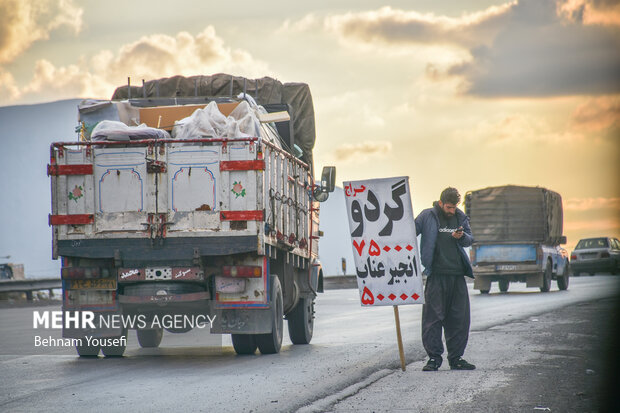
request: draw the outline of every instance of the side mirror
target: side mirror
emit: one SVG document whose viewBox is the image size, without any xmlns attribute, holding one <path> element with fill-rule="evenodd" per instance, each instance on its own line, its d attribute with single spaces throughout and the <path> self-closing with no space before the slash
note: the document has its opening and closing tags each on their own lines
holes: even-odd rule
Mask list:
<svg viewBox="0 0 620 413">
<path fill-rule="evenodd" d="M 314 199 L 319 202 L 323 202 L 327 200 L 329 196 L 329 193 L 334 191 L 335 187 L 336 173 L 336 168 L 332 166 L 325 166 L 322 171 L 321 183 L 314 189 L 313 194 Z"/>
<path fill-rule="evenodd" d="M 559 240 L 559 243 L 562 244 L 562 245 L 567 243 L 567 237 L 565 236 L 561 236 Z"/>
<path fill-rule="evenodd" d="M 322 171 L 321 186 L 325 192 L 333 192 L 335 188 L 336 174 L 336 168 L 333 166 L 325 166 Z"/>
</svg>

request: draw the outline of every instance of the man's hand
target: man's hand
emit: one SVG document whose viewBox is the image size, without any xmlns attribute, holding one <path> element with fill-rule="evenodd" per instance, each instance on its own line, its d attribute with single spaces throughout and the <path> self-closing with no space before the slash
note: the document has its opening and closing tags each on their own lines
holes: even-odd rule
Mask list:
<svg viewBox="0 0 620 413">
<path fill-rule="evenodd" d="M 460 239 L 463 235 L 463 227 L 459 227 L 457 230 L 452 233 L 452 237 L 456 239 Z"/>
</svg>

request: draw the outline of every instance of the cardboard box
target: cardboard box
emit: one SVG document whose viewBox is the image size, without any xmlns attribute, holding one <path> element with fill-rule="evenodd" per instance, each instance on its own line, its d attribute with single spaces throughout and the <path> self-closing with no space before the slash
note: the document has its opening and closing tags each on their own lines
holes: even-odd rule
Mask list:
<svg viewBox="0 0 620 413">
<path fill-rule="evenodd" d="M 204 108 L 207 104 L 202 104 L 198 105 L 163 106 L 155 107 L 140 108 L 140 122 L 145 124 L 150 127 L 153 127 L 171 131 L 175 122 L 184 118 L 191 116 L 195 110 Z M 229 116 L 230 114 L 239 103 L 240 102 L 233 102 L 231 103 L 219 103 L 218 107 L 221 113 L 225 116 Z"/>
</svg>

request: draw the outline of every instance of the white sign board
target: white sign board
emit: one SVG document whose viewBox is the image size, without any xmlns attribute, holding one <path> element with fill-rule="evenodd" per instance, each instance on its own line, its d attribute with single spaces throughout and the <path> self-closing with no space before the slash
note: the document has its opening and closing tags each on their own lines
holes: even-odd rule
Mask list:
<svg viewBox="0 0 620 413">
<path fill-rule="evenodd" d="M 391 178 L 344 182 L 346 205 L 361 302 L 362 306 L 424 304 L 422 275 L 409 187 L 408 177 Z"/>
</svg>

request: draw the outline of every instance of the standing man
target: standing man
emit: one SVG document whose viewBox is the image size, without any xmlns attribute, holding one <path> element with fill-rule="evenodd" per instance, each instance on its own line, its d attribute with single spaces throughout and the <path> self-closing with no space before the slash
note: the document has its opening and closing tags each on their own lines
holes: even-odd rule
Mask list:
<svg viewBox="0 0 620 413">
<path fill-rule="evenodd" d="M 473 270 L 464 248 L 472 245 L 473 239 L 468 217 L 458 207 L 461 197 L 457 189 L 448 186 L 440 195 L 440 200 L 433 203 L 433 207 L 423 210 L 415 219 L 416 231 L 421 237 L 421 261 L 425 269 L 423 274 L 427 275 L 425 290 L 425 301 L 422 314 L 422 341 L 429 358 L 427 364 L 423 367 L 423 371 L 437 371 L 442 363 L 442 356 L 444 349 L 442 341 L 442 328 L 445 335 L 449 365 L 452 370 L 472 370 L 476 367 L 462 358 L 468 341 L 470 322 L 470 307 L 467 286 L 463 275 L 473 278 Z"/>
</svg>

